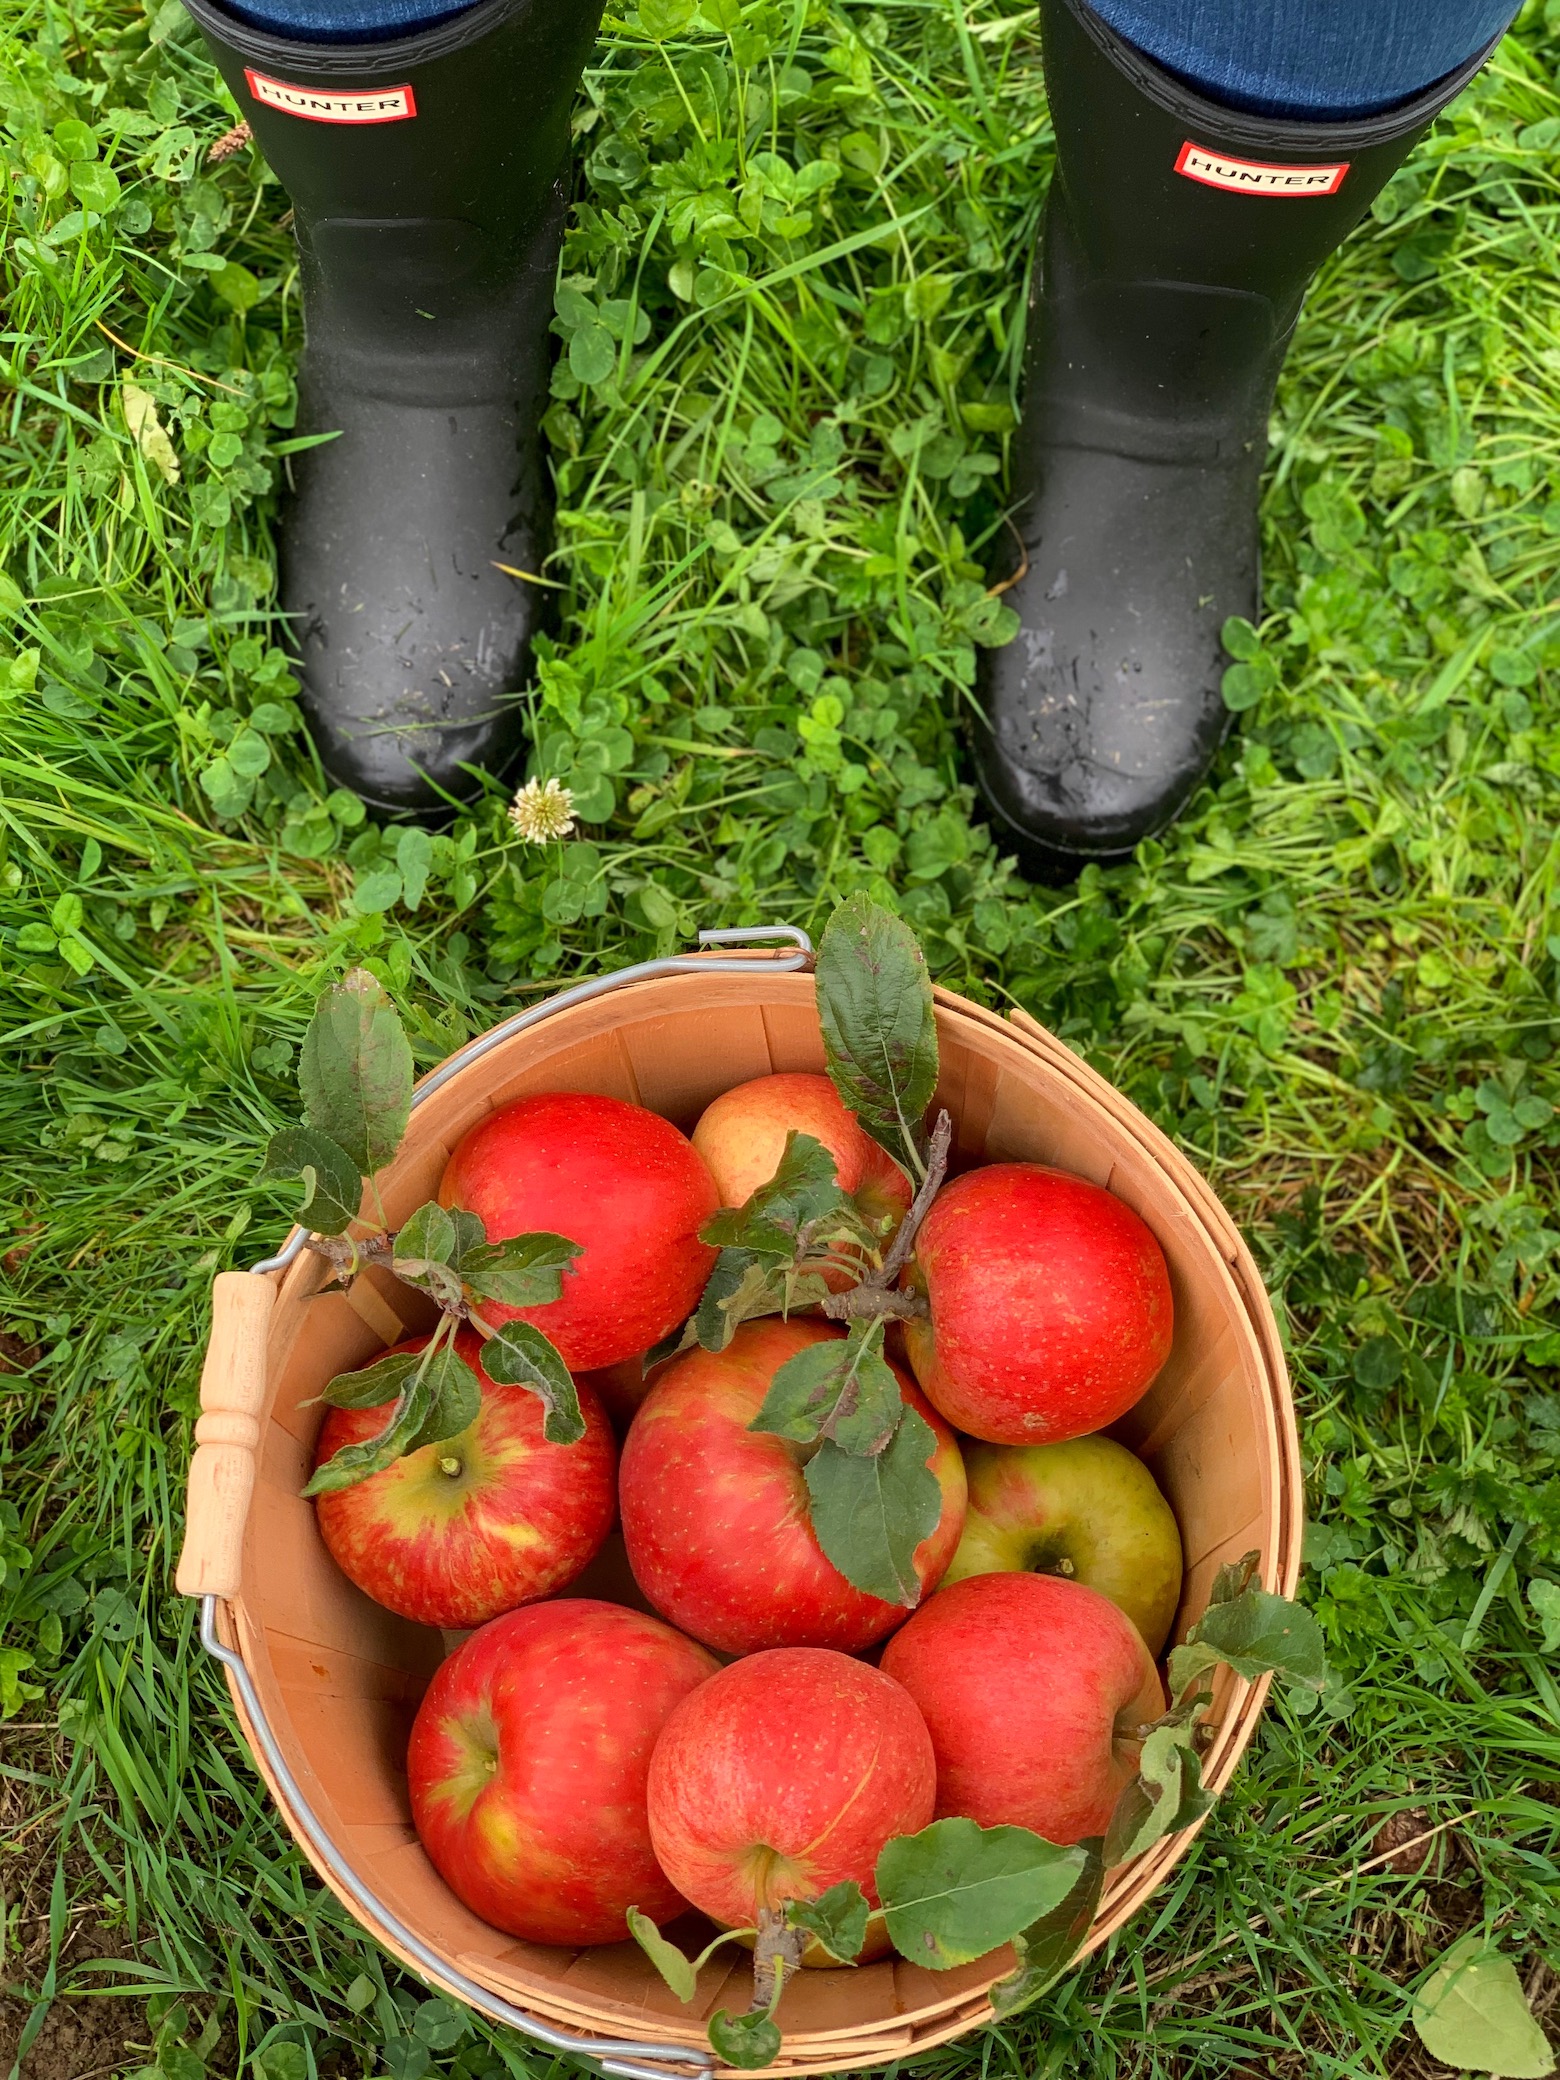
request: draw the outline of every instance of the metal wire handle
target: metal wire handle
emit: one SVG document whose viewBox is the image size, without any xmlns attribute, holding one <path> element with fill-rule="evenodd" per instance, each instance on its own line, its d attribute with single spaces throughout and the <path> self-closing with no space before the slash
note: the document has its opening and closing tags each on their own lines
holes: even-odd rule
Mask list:
<svg viewBox="0 0 1560 2080">
<path fill-rule="evenodd" d="M 201 1596 L 201 1643 L 229 1674 L 270 1771 L 285 1796 L 288 1812 L 345 1895 L 386 1931 L 427 1976 L 494 2021 L 528 2035 L 551 2048 L 596 2061 L 603 2072 L 623 2080 L 682 2080 L 691 2065 L 701 2076 L 712 2072 L 714 2061 L 707 2044 L 672 2044 L 578 2036 L 552 2027 L 474 1981 L 433 1950 L 383 1904 L 342 1857 L 309 1804 L 271 1729 L 259 1693 L 240 1653 L 222 1642 L 217 1630 L 218 1596 Z M 566 1009 L 645 979 L 681 974 L 795 972 L 807 967 L 814 953 L 809 935 L 794 926 L 776 925 L 699 932 L 700 946 L 734 947 L 761 942 L 785 942 L 795 950 L 758 961 L 695 955 L 656 959 L 583 982 L 517 1014 L 467 1044 L 420 1083 L 410 1099 L 413 1108 L 447 1083 L 453 1075 L 513 1036 Z M 280 1252 L 251 1266 L 256 1275 L 277 1272 L 293 1263 L 305 1247 L 309 1230 L 295 1226 Z"/>
</svg>

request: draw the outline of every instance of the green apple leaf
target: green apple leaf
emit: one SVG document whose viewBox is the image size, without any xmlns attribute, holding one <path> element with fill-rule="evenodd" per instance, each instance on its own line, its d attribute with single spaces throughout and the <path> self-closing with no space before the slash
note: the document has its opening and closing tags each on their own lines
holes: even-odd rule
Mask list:
<svg viewBox="0 0 1560 2080">
<path fill-rule="evenodd" d="M 689 1326 L 648 1355 L 650 1362 L 696 1344 L 715 1353 L 725 1349 L 743 1322 L 763 1316 L 788 1313 L 820 1303 L 829 1290 L 821 1274 L 796 1270 L 778 1260 L 733 1248 L 721 1250 Z"/>
<path fill-rule="evenodd" d="M 311 1231 L 324 1236 L 341 1236 L 358 1217 L 363 1192 L 363 1178 L 348 1153 L 326 1134 L 305 1126 L 281 1129 L 269 1141 L 260 1177 L 302 1177 L 305 1190 L 297 1215 L 301 1222 L 307 1216 Z"/>
<path fill-rule="evenodd" d="M 987 1955 L 1059 1907 L 1075 1891 L 1088 1859 L 1082 1847 L 1058 1847 L 1029 1830 L 1014 1826 L 983 1827 L 968 1818 L 939 1820 L 916 1835 L 892 1839 L 878 1856 L 875 1877 L 891 1940 L 907 1960 L 933 1970 L 949 1969 Z"/>
<path fill-rule="evenodd" d="M 652 1919 L 634 1905 L 626 1910 L 629 1930 L 676 1997 L 686 2004 L 695 1999 L 697 1975 L 695 1966 L 680 1949 L 666 1938 Z"/>
<path fill-rule="evenodd" d="M 722 1945 L 756 1933 L 753 1929 L 722 1930 L 691 1960 L 664 1936 L 654 1922 L 638 1908 L 632 1906 L 627 1911 L 628 1927 L 671 1990 L 684 2002 L 691 2002 L 695 1996 L 697 1973 Z"/>
<path fill-rule="evenodd" d="M 742 1207 L 718 1211 L 700 1230 L 700 1240 L 718 1248 L 738 1248 L 791 1261 L 796 1256 L 799 1237 L 819 1222 L 852 1212 L 852 1202 L 838 1184 L 833 1154 L 814 1138 L 794 1130 L 788 1134 L 784 1153 L 773 1177 L 750 1196 Z"/>
<path fill-rule="evenodd" d="M 402 1225 L 395 1236 L 395 1258 L 419 1260 L 447 1266 L 454 1260 L 457 1250 L 457 1232 L 451 1215 L 435 1201 L 428 1201 L 417 1208 Z"/>
<path fill-rule="evenodd" d="M 1069 1970 L 1095 1916 L 1103 1888 L 1105 1869 L 1101 1839 L 1093 1836 L 1078 1844 L 1086 1860 L 1070 1891 L 1055 1908 L 1042 1915 L 1012 1939 L 1018 1963 L 1015 1971 L 989 1989 L 993 2012 L 1000 2017 L 1015 2013 L 1038 1998 Z"/>
<path fill-rule="evenodd" d="M 371 1177 L 393 1157 L 407 1128 L 413 1079 L 412 1053 L 396 1010 L 372 973 L 358 967 L 321 996 L 301 1046 L 298 1078 L 308 1125 L 336 1142 L 364 1177 Z"/>
<path fill-rule="evenodd" d="M 448 1313 L 460 1312 L 463 1302 L 461 1281 L 452 1264 L 459 1247 L 458 1233 L 451 1214 L 431 1200 L 414 1210 L 396 1234 L 391 1269 L 396 1278 L 431 1295 Z"/>
<path fill-rule="evenodd" d="M 422 1352 L 389 1352 L 365 1368 L 333 1377 L 317 1398 L 332 1406 L 351 1409 L 378 1406 L 397 1398 L 411 1375 L 419 1369 Z"/>
<path fill-rule="evenodd" d="M 726 1349 L 742 1320 L 750 1318 L 749 1309 L 761 1306 L 768 1298 L 772 1289 L 771 1267 L 749 1251 L 732 1248 L 721 1251 L 707 1281 L 692 1320 L 699 1345 L 715 1353 Z"/>
<path fill-rule="evenodd" d="M 432 1385 L 432 1396 L 427 1414 L 412 1448 L 456 1438 L 470 1428 L 478 1419 L 481 1409 L 481 1385 L 472 1367 L 447 1344 L 437 1349 L 427 1365 L 427 1376 Z"/>
<path fill-rule="evenodd" d="M 1556 2060 L 1543 2030 L 1533 2016 L 1514 1965 L 1483 1935 L 1470 1932 L 1446 1949 L 1414 1998 L 1410 2015 L 1416 2032 L 1429 2055 L 1447 2065 L 1512 2080 L 1540 2080 L 1555 2070 Z"/>
<path fill-rule="evenodd" d="M 1107 1830 L 1103 1854 L 1108 1869 L 1142 1853 L 1165 1835 L 1190 1825 L 1212 1807 L 1215 1797 L 1202 1788 L 1200 1765 L 1189 1726 L 1173 1724 L 1156 1727 L 1143 1743 L 1138 1773 L 1123 1789 Z"/>
<path fill-rule="evenodd" d="M 467 1257 L 486 1243 L 486 1226 L 478 1215 L 460 1207 L 451 1207 L 446 1210 L 455 1230 L 455 1250 L 451 1260 L 458 1269 L 463 1265 Z"/>
<path fill-rule="evenodd" d="M 400 1458 L 423 1445 L 459 1435 L 475 1421 L 480 1409 L 480 1386 L 470 1367 L 447 1345 L 432 1342 L 414 1358 L 414 1368 L 405 1378 L 386 1424 L 373 1437 L 342 1447 L 318 1469 L 303 1491 L 305 1497 L 341 1490 L 388 1468 Z"/>
<path fill-rule="evenodd" d="M 816 961 L 816 991 L 828 1072 L 844 1104 L 855 1113 L 862 1127 L 915 1179 L 925 1175 L 924 1116 L 938 1080 L 938 1048 L 931 983 L 923 954 L 910 927 L 887 910 L 856 894 L 837 907 L 823 933 Z"/>
<path fill-rule="evenodd" d="M 921 1587 L 913 1563 L 916 1548 L 936 1528 L 941 1512 L 941 1487 L 927 1464 L 937 1446 L 934 1432 L 916 1411 L 906 1406 L 888 1446 L 872 1457 L 847 1452 L 826 1438 L 806 1466 L 813 1530 L 828 1560 L 855 1587 L 896 1605 L 915 1607 Z"/>
<path fill-rule="evenodd" d="M 455 1261 L 463 1284 L 480 1297 L 515 1307 L 533 1307 L 552 1303 L 561 1297 L 564 1277 L 584 1248 L 564 1236 L 538 1231 L 493 1243 L 481 1242 L 461 1253 Z"/>
<path fill-rule="evenodd" d="M 1172 1696 L 1178 1696 L 1205 1671 L 1223 1661 L 1238 1674 L 1251 1680 L 1272 1670 L 1286 1681 L 1320 1692 L 1327 1682 L 1325 1648 L 1320 1628 L 1311 1613 L 1296 1603 L 1251 1585 L 1225 1600 L 1211 1603 L 1184 1643 L 1172 1651 L 1167 1665 Z"/>
<path fill-rule="evenodd" d="M 540 1396 L 545 1406 L 544 1437 L 551 1443 L 572 1444 L 584 1437 L 586 1426 L 573 1380 L 558 1350 L 544 1334 L 529 1323 L 514 1321 L 504 1325 L 483 1345 L 482 1362 L 489 1377 L 498 1384 L 524 1387 Z"/>
<path fill-rule="evenodd" d="M 761 2010 L 733 2016 L 721 2009 L 711 2019 L 708 2026 L 709 2041 L 719 2057 L 732 2066 L 743 2069 L 758 2069 L 772 2064 L 779 2055 L 783 2041 L 780 2029 L 767 2013 Z"/>
<path fill-rule="evenodd" d="M 695 1327 L 694 1318 L 690 1318 L 641 1355 L 640 1362 L 642 1380 L 662 1362 L 698 1347 L 699 1341 Z"/>
<path fill-rule="evenodd" d="M 859 1885 L 849 1879 L 831 1887 L 816 1899 L 811 1901 L 793 1900 L 786 1904 L 786 1920 L 790 1927 L 806 1931 L 832 1956 L 843 1963 L 854 1963 L 865 1943 L 870 1910 L 867 1900 Z"/>
<path fill-rule="evenodd" d="M 804 1444 L 829 1437 L 846 1453 L 871 1456 L 887 1448 L 905 1409 L 899 1383 L 883 1354 L 884 1322 L 854 1322 L 847 1336 L 807 1346 L 776 1371 L 761 1408 L 747 1428 Z"/>
</svg>

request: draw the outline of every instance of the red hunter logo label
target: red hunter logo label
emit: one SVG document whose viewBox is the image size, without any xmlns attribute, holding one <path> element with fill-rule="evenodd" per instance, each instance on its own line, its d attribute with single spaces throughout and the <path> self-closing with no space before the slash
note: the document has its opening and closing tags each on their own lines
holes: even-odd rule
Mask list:
<svg viewBox="0 0 1560 2080">
<path fill-rule="evenodd" d="M 1338 191 L 1349 169 L 1349 161 L 1328 165 L 1297 166 L 1247 161 L 1207 149 L 1188 140 L 1181 147 L 1174 170 L 1192 180 L 1230 192 L 1248 193 L 1276 197 L 1327 196 Z"/>
<path fill-rule="evenodd" d="M 416 116 L 415 97 L 410 83 L 382 88 L 343 91 L 286 83 L 246 67 L 245 78 L 252 96 L 261 104 L 307 120 L 347 124 L 367 124 L 400 121 Z"/>
</svg>

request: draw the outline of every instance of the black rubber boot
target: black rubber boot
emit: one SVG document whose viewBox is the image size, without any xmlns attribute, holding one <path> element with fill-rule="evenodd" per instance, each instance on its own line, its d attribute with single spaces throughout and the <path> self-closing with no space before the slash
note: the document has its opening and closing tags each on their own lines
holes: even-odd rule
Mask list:
<svg viewBox="0 0 1560 2080">
<path fill-rule="evenodd" d="M 1053 879 L 1089 859 L 1118 860 L 1175 818 L 1207 769 L 1225 729 L 1220 631 L 1228 616 L 1259 617 L 1258 494 L 1274 387 L 1310 277 L 1360 219 L 1433 118 L 1476 73 L 1487 52 L 1394 113 L 1345 123 L 1305 123 L 1245 115 L 1199 96 L 1126 43 L 1077 0 L 1042 0 L 1044 64 L 1058 147 L 1030 306 L 1024 415 L 1014 443 L 1014 524 L 1022 540 L 996 574 L 1020 573 L 1004 597 L 1022 621 L 1012 644 L 982 654 L 975 764 L 997 835 L 1036 875 Z"/>
<path fill-rule="evenodd" d="M 479 786 L 469 767 L 501 772 L 521 748 L 524 720 L 514 700 L 548 593 L 501 568 L 537 574 L 550 543 L 551 489 L 540 441 L 574 92 L 595 35 L 601 0 L 493 0 L 396 42 L 344 45 L 292 42 L 244 24 L 204 0 L 186 0 L 256 140 L 293 201 L 305 316 L 299 433 L 339 432 L 294 460 L 295 494 L 283 521 L 280 588 L 314 739 L 330 775 L 388 813 L 423 815 Z"/>
</svg>

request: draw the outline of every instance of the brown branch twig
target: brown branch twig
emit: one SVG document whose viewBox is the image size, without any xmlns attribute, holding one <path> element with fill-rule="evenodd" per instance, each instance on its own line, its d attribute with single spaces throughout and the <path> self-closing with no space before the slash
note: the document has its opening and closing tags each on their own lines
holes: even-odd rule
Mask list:
<svg viewBox="0 0 1560 2080">
<path fill-rule="evenodd" d="M 881 1267 L 845 1293 L 831 1295 L 821 1303 L 824 1314 L 834 1320 L 914 1319 L 927 1313 L 924 1295 L 896 1289 L 896 1281 L 910 1257 L 920 1227 L 946 1177 L 952 1138 L 952 1121 L 946 1110 L 940 1112 L 930 1135 L 926 1172 Z"/>
<path fill-rule="evenodd" d="M 798 1971 L 807 1941 L 806 1932 L 788 1925 L 784 1910 L 765 1907 L 759 1910 L 753 1962 L 753 1997 L 748 2012 L 768 2012 L 776 1998 L 778 1974 Z"/>
</svg>

